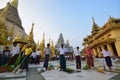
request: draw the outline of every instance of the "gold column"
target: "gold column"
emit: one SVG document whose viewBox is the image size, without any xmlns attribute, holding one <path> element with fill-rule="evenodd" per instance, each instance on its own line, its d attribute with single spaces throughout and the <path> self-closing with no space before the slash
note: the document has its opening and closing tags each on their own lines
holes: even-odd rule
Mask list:
<svg viewBox="0 0 120 80">
<path fill-rule="evenodd" d="M 92 49 L 93 51 L 94 56 L 97 56 L 97 50 L 96 52 L 95 48 Z"/>
<path fill-rule="evenodd" d="M 116 39 L 115 46 L 119 57 L 120 57 L 120 37 Z"/>
<path fill-rule="evenodd" d="M 100 57 L 102 57 L 101 51 L 100 50 L 98 46 L 97 49 L 99 58 Z"/>
<path fill-rule="evenodd" d="M 112 48 L 110 44 L 107 44 L 108 50 L 110 50 L 112 54 L 111 56 L 114 56 L 114 53 Z"/>
<path fill-rule="evenodd" d="M 101 48 L 103 52 L 104 49 L 104 46 L 102 44 Z"/>
</svg>

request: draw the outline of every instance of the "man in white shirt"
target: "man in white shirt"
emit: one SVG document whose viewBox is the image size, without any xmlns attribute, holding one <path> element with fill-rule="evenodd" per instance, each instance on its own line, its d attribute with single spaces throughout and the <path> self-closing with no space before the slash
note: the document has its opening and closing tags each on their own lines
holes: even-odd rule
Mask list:
<svg viewBox="0 0 120 80">
<path fill-rule="evenodd" d="M 61 70 L 66 71 L 66 62 L 65 57 L 66 49 L 65 49 L 63 44 L 61 44 L 61 47 L 59 49 L 59 53 L 60 57 L 59 55 L 60 61 L 60 71 L 63 71 Z"/>
<path fill-rule="evenodd" d="M 20 50 L 19 45 L 18 47 L 16 41 L 15 43 L 14 41 L 13 46 L 11 53 L 11 56 L 7 64 L 7 65 L 11 65 L 15 64 L 16 61 L 19 55 Z"/>
<path fill-rule="evenodd" d="M 76 69 L 81 70 L 81 60 L 79 47 L 77 47 L 77 48 L 74 52 L 74 56 L 76 60 Z"/>
<path fill-rule="evenodd" d="M 112 63 L 110 55 L 112 54 L 107 48 L 106 46 L 102 52 L 101 52 L 103 55 L 105 59 L 107 65 L 110 70 L 112 69 L 111 66 L 112 68 Z"/>
<path fill-rule="evenodd" d="M 45 57 L 43 68 L 44 67 L 45 67 L 47 71 L 49 59 L 49 54 L 50 56 L 51 52 L 50 44 L 48 43 L 46 48 L 44 49 Z"/>
<path fill-rule="evenodd" d="M 37 54 L 36 59 L 36 64 L 40 64 L 40 55 L 41 53 L 39 47 L 36 52 L 36 56 Z"/>
<path fill-rule="evenodd" d="M 30 58 L 31 56 L 31 64 L 34 63 L 35 64 L 36 57 L 37 55 L 35 50 L 34 50 L 31 55 Z"/>
</svg>

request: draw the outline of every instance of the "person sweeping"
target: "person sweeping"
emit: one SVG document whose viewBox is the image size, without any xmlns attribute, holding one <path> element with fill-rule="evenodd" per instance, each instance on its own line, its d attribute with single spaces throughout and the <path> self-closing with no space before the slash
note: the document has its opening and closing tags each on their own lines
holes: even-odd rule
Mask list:
<svg viewBox="0 0 120 80">
<path fill-rule="evenodd" d="M 76 69 L 79 71 L 81 71 L 81 56 L 80 51 L 78 45 L 77 48 L 74 52 L 74 57 L 76 61 Z"/>
<path fill-rule="evenodd" d="M 112 68 L 111 67 L 113 66 L 112 63 L 111 57 L 110 57 L 112 53 L 108 50 L 107 46 L 105 46 L 103 51 L 101 52 L 103 55 L 105 59 L 107 65 L 110 71 Z"/>
<path fill-rule="evenodd" d="M 60 56 L 60 71 L 66 71 L 66 62 L 65 57 L 66 49 L 65 49 L 63 44 L 61 44 L 61 47 L 60 47 L 58 52 Z"/>
<path fill-rule="evenodd" d="M 32 52 L 32 49 L 29 44 L 28 44 L 25 50 L 24 55 L 24 60 L 22 64 L 20 65 L 20 69 L 21 69 L 20 73 L 22 73 L 25 68 L 27 72 L 29 68 L 28 67 L 29 57 Z"/>
<path fill-rule="evenodd" d="M 93 52 L 91 48 L 89 47 L 91 46 L 87 46 L 87 49 L 85 51 L 86 61 L 89 69 L 91 69 L 93 67 L 94 69 L 94 63 Z"/>
</svg>

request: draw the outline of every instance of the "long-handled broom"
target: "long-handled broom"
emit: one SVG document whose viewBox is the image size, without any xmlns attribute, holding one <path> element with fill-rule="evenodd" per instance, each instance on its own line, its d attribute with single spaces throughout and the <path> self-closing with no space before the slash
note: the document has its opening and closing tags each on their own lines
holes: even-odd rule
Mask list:
<svg viewBox="0 0 120 80">
<path fill-rule="evenodd" d="M 14 75 L 15 74 L 23 63 L 27 57 L 26 55 L 21 62 L 13 71 Z"/>
<path fill-rule="evenodd" d="M 99 62 L 95 61 L 97 66 L 97 71 L 101 73 L 105 73 L 98 63 Z"/>
</svg>

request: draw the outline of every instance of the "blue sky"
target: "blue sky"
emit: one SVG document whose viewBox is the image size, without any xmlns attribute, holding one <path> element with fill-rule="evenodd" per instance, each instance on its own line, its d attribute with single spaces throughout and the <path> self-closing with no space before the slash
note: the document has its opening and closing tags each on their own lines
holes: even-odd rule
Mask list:
<svg viewBox="0 0 120 80">
<path fill-rule="evenodd" d="M 120 0 L 19 0 L 18 11 L 19 11 L 19 15 L 22 21 L 22 24 L 27 34 L 30 31 L 32 23 L 34 22 L 35 26 L 34 27 L 34 37 L 35 41 L 40 40 L 40 42 L 42 38 L 42 34 L 45 33 L 46 44 L 48 41 L 50 37 L 54 42 L 55 43 L 56 43 L 60 33 L 63 33 L 63 36 L 65 40 L 69 40 L 70 44 L 71 45 L 75 47 L 78 46 L 82 47 L 83 38 L 90 34 L 91 33 L 92 25 L 92 17 L 94 17 L 95 21 L 99 26 L 103 26 L 107 21 L 110 16 L 117 18 L 120 18 L 120 9 L 119 11 L 120 5 Z M 11 0 L 9 0 L 0 0 L 0 8 L 4 7 L 7 4 L 5 3 Z"/>
</svg>

